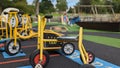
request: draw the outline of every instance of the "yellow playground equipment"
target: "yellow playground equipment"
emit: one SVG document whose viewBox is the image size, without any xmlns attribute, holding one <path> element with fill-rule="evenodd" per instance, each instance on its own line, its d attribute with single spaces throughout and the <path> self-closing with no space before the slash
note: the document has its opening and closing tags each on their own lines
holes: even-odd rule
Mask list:
<svg viewBox="0 0 120 68">
<path fill-rule="evenodd" d="M 93 62 L 94 61 L 94 57 L 93 53 L 89 52 L 91 51 L 86 51 L 83 45 L 82 40 L 82 31 L 83 31 L 81 27 L 80 30 L 79 37 L 63 37 L 63 34 L 58 33 L 54 31 L 45 29 L 46 23 L 46 18 L 50 18 L 53 16 L 48 16 L 40 17 L 38 14 L 38 32 L 35 32 L 33 31 L 31 22 L 30 15 L 26 14 L 25 14 L 22 12 L 11 11 L 9 12 L 4 12 L 4 14 L 8 14 L 8 21 L 6 21 L 6 18 L 2 16 L 0 16 L 0 48 L 4 47 L 6 52 L 10 55 L 14 55 L 18 53 L 21 49 L 21 44 L 19 39 L 28 39 L 33 37 L 37 37 L 38 38 L 38 42 L 37 49 L 31 54 L 30 58 L 30 62 L 33 67 L 34 67 L 39 64 L 40 64 L 44 67 L 48 64 L 49 60 L 49 55 L 47 51 L 48 50 L 56 50 L 61 49 L 62 52 L 66 55 L 71 55 L 75 50 L 75 45 L 72 43 L 70 42 L 74 42 L 78 41 L 78 47 L 81 55 L 80 56 L 80 57 L 84 64 L 88 64 Z M 19 15 L 20 13 L 20 17 Z"/>
<path fill-rule="evenodd" d="M 1 43 L 0 48 L 4 47 L 6 52 L 10 55 L 14 55 L 18 53 L 19 51 L 20 53 L 21 47 L 20 39 L 29 39 L 33 37 L 37 37 L 38 32 L 34 32 L 32 28 L 32 24 L 31 22 L 30 15 L 26 14 L 25 14 L 22 12 L 11 11 L 9 12 L 4 12 L 4 14 L 8 14 L 8 22 L 6 22 L 6 20 L 2 15 L 0 18 L 0 25 L 1 23 L 0 29 L 1 33 L 0 36 L 0 40 L 1 38 L 0 43 Z M 55 32 L 51 30 L 45 30 L 44 33 L 45 34 L 44 38 L 55 38 L 61 36 L 62 36 L 62 34 Z M 47 42 L 46 45 L 50 45 L 51 46 L 55 44 L 61 44 L 59 43 Z M 20 14 L 22 16 L 17 16 Z M 42 25 L 45 26 L 45 24 Z M 4 24 L 4 28 L 3 26 Z M 2 45 L 3 44 L 5 45 Z"/>
<path fill-rule="evenodd" d="M 3 16 L 0 16 L 0 46 L 1 44 L 0 48 L 4 47 L 6 52 L 10 55 L 14 55 L 18 53 L 21 49 L 21 44 L 19 39 L 26 39 L 31 37 L 25 37 L 30 35 L 27 35 L 31 32 L 32 32 L 31 28 L 32 30 L 32 25 L 30 17 L 28 14 L 24 14 L 23 12 L 11 11 L 9 12 L 4 12 L 4 14 L 8 14 L 8 21 L 5 20 L 7 19 Z"/>
<path fill-rule="evenodd" d="M 51 18 L 51 16 L 45 16 L 41 18 L 38 14 L 38 38 L 37 36 L 38 40 L 37 49 L 31 54 L 29 60 L 30 60 L 30 64 L 34 67 L 39 67 L 43 66 L 44 67 L 48 64 L 49 60 L 49 55 L 47 51 L 50 50 L 54 50 L 61 49 L 64 54 L 66 55 L 70 55 L 75 51 L 75 47 L 71 42 L 79 41 L 78 42 L 78 47 L 81 55 L 80 56 L 80 57 L 84 64 L 88 64 L 93 62 L 95 57 L 94 57 L 93 53 L 89 52 L 91 51 L 86 51 L 86 49 L 84 47 L 82 41 L 83 29 L 81 26 L 79 33 L 79 37 L 62 37 L 62 35 L 59 35 L 59 34 L 49 30 L 45 30 L 46 22 L 46 18 Z M 45 38 L 46 32 L 47 32 L 49 33 L 47 34 L 52 36 L 47 36 L 47 38 Z M 50 44 L 54 43 L 54 46 L 50 45 Z M 59 36 L 56 36 L 57 35 Z M 47 43 L 49 44 L 46 44 Z"/>
</svg>

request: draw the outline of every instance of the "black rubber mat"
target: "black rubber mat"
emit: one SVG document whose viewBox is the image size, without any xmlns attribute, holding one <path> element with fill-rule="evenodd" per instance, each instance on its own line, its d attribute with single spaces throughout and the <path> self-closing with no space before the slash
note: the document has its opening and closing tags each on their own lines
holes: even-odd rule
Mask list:
<svg viewBox="0 0 120 68">
<path fill-rule="evenodd" d="M 66 58 L 63 56 L 56 56 L 58 57 L 53 57 L 51 58 L 49 63 L 47 67 L 45 68 L 80 68 L 80 65 L 76 63 L 71 60 Z"/>
</svg>

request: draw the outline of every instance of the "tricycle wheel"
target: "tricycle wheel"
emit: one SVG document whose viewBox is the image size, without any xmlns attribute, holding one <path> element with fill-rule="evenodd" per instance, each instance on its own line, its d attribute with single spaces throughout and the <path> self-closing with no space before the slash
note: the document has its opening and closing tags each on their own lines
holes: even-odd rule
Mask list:
<svg viewBox="0 0 120 68">
<path fill-rule="evenodd" d="M 95 60 L 95 56 L 91 51 L 87 51 L 89 59 L 89 64 L 90 64 Z M 80 58 L 83 63 L 83 61 L 81 55 L 80 54 Z"/>
<path fill-rule="evenodd" d="M 43 66 L 42 65 L 38 63 L 35 67 L 36 68 L 43 68 Z"/>
<path fill-rule="evenodd" d="M 18 53 L 19 51 L 20 53 L 21 45 L 21 44 L 19 40 L 18 39 L 16 45 L 14 45 L 14 40 L 12 40 L 14 39 L 10 40 L 6 43 L 5 48 L 5 52 L 6 50 L 7 54 L 12 55 L 14 55 Z"/>
<path fill-rule="evenodd" d="M 30 64 L 34 67 L 38 64 L 40 63 L 44 68 L 48 63 L 49 61 L 49 56 L 48 52 L 44 51 L 43 52 L 43 59 L 44 60 L 40 61 L 40 50 L 35 50 L 30 56 L 29 61 L 30 59 Z"/>
<path fill-rule="evenodd" d="M 96 68 L 92 65 L 88 64 L 83 64 L 85 65 L 81 65 L 80 68 Z"/>
<path fill-rule="evenodd" d="M 75 48 L 74 44 L 70 43 L 65 43 L 62 47 L 62 51 L 65 55 L 69 55 L 73 54 L 74 50 L 75 52 Z"/>
</svg>

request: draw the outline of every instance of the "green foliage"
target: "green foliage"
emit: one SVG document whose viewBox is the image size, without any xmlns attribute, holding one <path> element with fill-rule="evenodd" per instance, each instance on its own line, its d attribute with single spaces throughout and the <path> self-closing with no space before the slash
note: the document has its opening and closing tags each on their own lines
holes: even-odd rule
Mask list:
<svg viewBox="0 0 120 68">
<path fill-rule="evenodd" d="M 83 5 L 90 5 L 91 4 L 91 0 L 80 0 L 80 4 Z"/>
<path fill-rule="evenodd" d="M 13 1 L 7 0 L 0 0 L 0 5 L 2 8 L 3 11 L 6 7 L 7 8 L 12 7 L 17 8 L 25 12 L 26 13 L 28 13 L 33 14 L 34 10 L 34 8 L 33 10 L 34 6 L 27 5 L 27 4 L 26 0 L 11 0 Z"/>
<path fill-rule="evenodd" d="M 74 9 L 70 7 L 69 11 L 67 12 L 69 13 L 73 13 L 74 11 Z"/>
<path fill-rule="evenodd" d="M 56 6 L 59 12 L 60 11 L 66 11 L 67 7 L 67 3 L 66 0 L 57 0 L 57 5 Z"/>
<path fill-rule="evenodd" d="M 104 5 L 106 1 L 107 0 L 92 0 L 91 4 L 94 5 Z"/>
<path fill-rule="evenodd" d="M 115 7 L 113 7 L 116 13 L 120 13 L 120 0 L 113 0 L 113 2 L 111 4 Z"/>
<path fill-rule="evenodd" d="M 42 0 L 42 2 L 40 4 L 40 11 L 39 9 L 40 13 L 45 13 L 43 14 L 47 13 L 48 14 L 55 11 L 54 7 L 50 0 Z"/>
</svg>

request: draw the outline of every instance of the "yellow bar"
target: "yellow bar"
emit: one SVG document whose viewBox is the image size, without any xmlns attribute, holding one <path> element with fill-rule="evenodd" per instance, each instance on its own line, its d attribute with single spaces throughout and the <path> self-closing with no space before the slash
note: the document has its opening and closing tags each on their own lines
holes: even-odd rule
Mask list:
<svg viewBox="0 0 120 68">
<path fill-rule="evenodd" d="M 82 41 L 83 37 L 82 39 L 83 35 L 82 32 L 83 34 L 83 29 L 84 28 L 80 27 L 79 34 L 79 38 L 78 47 L 81 54 L 82 59 L 84 64 L 88 64 L 87 60 L 85 58 L 84 51 L 83 53 L 84 49 L 82 46 Z"/>
<path fill-rule="evenodd" d="M 40 25 L 40 59 L 42 62 L 43 58 L 43 26 L 42 28 L 43 24 L 43 20 L 41 20 Z"/>
<path fill-rule="evenodd" d="M 0 28 L 0 30 L 5 30 L 7 28 Z"/>
<path fill-rule="evenodd" d="M 89 59 L 88 54 L 85 49 L 83 44 L 82 43 L 82 48 L 86 61 L 89 62 Z"/>
<path fill-rule="evenodd" d="M 6 22 L 6 38 L 8 38 L 8 26 Z"/>
<path fill-rule="evenodd" d="M 61 47 L 44 47 L 44 50 L 54 50 L 61 49 Z"/>
<path fill-rule="evenodd" d="M 17 32 L 18 37 L 22 39 L 28 39 L 34 36 L 37 36 L 38 33 L 31 32 L 31 34 L 27 36 L 23 36 Z"/>
<path fill-rule="evenodd" d="M 59 42 L 55 39 L 44 39 L 44 42 Z"/>
<path fill-rule="evenodd" d="M 38 44 L 37 49 L 40 49 L 40 32 L 41 34 L 40 30 L 40 26 L 41 28 L 40 23 L 40 16 L 38 14 Z"/>
<path fill-rule="evenodd" d="M 17 34 L 16 34 L 17 32 L 17 28 L 15 26 L 14 31 L 14 46 L 16 46 L 17 42 Z"/>
<path fill-rule="evenodd" d="M 23 28 L 17 28 L 17 30 L 23 30 Z"/>
<path fill-rule="evenodd" d="M 58 33 L 51 30 L 49 30 L 45 29 L 44 33 L 50 33 L 55 34 L 59 36 L 63 36 L 65 34 Z"/>
</svg>

